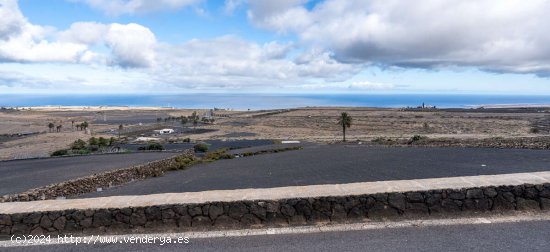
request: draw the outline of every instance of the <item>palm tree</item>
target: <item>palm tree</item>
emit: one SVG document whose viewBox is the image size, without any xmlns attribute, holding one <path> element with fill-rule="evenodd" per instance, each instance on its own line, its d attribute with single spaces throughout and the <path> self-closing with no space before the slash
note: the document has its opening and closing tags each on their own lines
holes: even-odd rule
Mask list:
<svg viewBox="0 0 550 252">
<path fill-rule="evenodd" d="M 49 130 L 51 133 L 54 127 L 55 127 L 54 123 L 51 123 L 51 121 L 48 125 Z"/>
<path fill-rule="evenodd" d="M 342 112 L 338 120 L 338 124 L 342 126 L 343 134 L 343 139 L 344 143 L 346 140 L 345 136 L 346 132 L 346 128 L 348 128 L 350 127 L 352 123 L 352 118 L 346 113 L 348 112 Z"/>
<path fill-rule="evenodd" d="M 71 122 L 71 129 L 74 130 L 74 125 L 75 121 L 73 119 Z"/>
<path fill-rule="evenodd" d="M 121 123 L 118 127 L 118 137 L 120 140 L 121 131 L 123 130 L 123 126 Z"/>
</svg>

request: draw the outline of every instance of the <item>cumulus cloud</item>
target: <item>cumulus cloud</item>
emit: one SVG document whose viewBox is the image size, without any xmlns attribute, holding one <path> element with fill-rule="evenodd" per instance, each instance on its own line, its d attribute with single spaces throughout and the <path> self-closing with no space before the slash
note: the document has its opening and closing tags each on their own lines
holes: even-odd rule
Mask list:
<svg viewBox="0 0 550 252">
<path fill-rule="evenodd" d="M 0 3 L 0 19 L 0 40 L 6 40 L 11 36 L 20 32 L 21 28 L 24 24 L 26 20 L 18 8 L 17 1 L 15 0 L 1 0 Z"/>
<path fill-rule="evenodd" d="M 37 62 L 104 64 L 118 65 L 124 67 L 147 67 L 154 63 L 154 48 L 156 44 L 155 35 L 147 28 L 135 23 L 125 24 L 104 24 L 92 22 L 81 22 L 73 23 L 68 30 L 58 31 L 52 27 L 48 27 L 32 24 L 20 12 L 17 1 L 9 0 L 0 0 L 0 13 L 2 17 L 0 21 L 0 62 L 24 62 L 28 63 Z M 95 52 L 90 48 L 96 45 L 101 45 L 110 49 L 110 54 Z"/>
<path fill-rule="evenodd" d="M 545 27 L 550 27 L 550 20 L 547 16 L 547 12 L 550 8 L 550 1 L 544 0 L 525 1 L 513 0 L 457 0 L 441 1 L 437 0 L 425 1 L 375 0 L 368 1 L 358 0 L 341 1 L 337 0 L 326 0 L 317 4 L 312 8 L 307 8 L 302 0 L 286 0 L 278 6 L 279 1 L 267 0 L 265 1 L 250 1 L 249 6 L 249 19 L 257 26 L 283 33 L 291 32 L 297 34 L 303 42 L 323 47 L 333 52 L 340 61 L 353 63 L 357 62 L 404 67 L 427 68 L 435 68 L 452 65 L 477 67 L 484 70 L 545 75 L 550 74 L 550 34 Z"/>
<path fill-rule="evenodd" d="M 224 36 L 215 39 L 201 40 L 195 39 L 179 45 L 162 44 L 158 52 L 159 60 L 154 76 L 160 80 L 184 87 L 244 87 L 270 85 L 282 85 L 292 82 L 306 82 L 310 79 L 326 80 L 335 78 L 344 75 L 351 75 L 358 72 L 359 68 L 353 65 L 343 64 L 332 59 L 322 52 L 312 55 L 307 63 L 299 64 L 288 58 L 288 52 L 293 45 L 272 42 L 261 45 L 232 36 Z"/>
<path fill-rule="evenodd" d="M 101 11 L 109 15 L 113 15 L 114 16 L 126 14 L 146 13 L 158 11 L 165 11 L 184 8 L 184 7 L 193 6 L 203 1 L 201 0 L 70 0 L 73 2 L 82 2 L 88 5 L 93 8 Z"/>
</svg>

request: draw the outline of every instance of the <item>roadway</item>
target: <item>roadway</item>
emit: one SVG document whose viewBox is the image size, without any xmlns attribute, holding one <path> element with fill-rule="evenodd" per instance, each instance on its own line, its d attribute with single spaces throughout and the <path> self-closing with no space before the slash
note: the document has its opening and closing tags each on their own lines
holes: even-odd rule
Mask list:
<svg viewBox="0 0 550 252">
<path fill-rule="evenodd" d="M 550 232 L 550 221 L 545 220 L 541 221 L 527 221 L 507 223 L 477 224 L 470 224 L 389 228 L 353 231 L 326 232 L 249 236 L 206 238 L 197 239 L 189 237 L 189 244 L 128 244 L 124 243 L 120 244 L 75 245 L 73 244 L 32 246 L 4 248 L 8 251 L 135 251 L 359 251 L 471 251 L 547 251 L 550 246 L 550 240 L 547 236 Z"/>
<path fill-rule="evenodd" d="M 0 196 L 3 195 L 23 192 L 30 189 L 48 185 L 111 170 L 128 167 L 176 155 L 176 153 L 160 152 L 147 152 L 149 153 L 92 155 L 82 156 L 49 158 L 6 161 L 0 162 Z"/>
<path fill-rule="evenodd" d="M 352 146 L 334 145 L 308 145 L 305 149 L 218 161 L 212 163 L 196 165 L 186 170 L 170 172 L 163 176 L 135 182 L 84 195 L 79 197 L 89 197 L 123 195 L 138 195 L 160 193 L 237 189 L 248 188 L 263 188 L 323 184 L 332 184 L 392 180 L 402 180 L 444 177 L 485 175 L 527 172 L 550 171 L 550 150 L 544 150 L 469 148 L 416 148 L 368 146 L 356 145 Z"/>
</svg>

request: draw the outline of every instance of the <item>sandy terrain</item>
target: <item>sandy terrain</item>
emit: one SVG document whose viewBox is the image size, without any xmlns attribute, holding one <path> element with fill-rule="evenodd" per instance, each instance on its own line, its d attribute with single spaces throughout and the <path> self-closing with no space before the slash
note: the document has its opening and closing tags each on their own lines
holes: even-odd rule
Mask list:
<svg viewBox="0 0 550 252">
<path fill-rule="evenodd" d="M 544 136 L 550 136 L 550 108 L 532 108 L 520 110 L 507 108 L 495 109 L 467 109 L 416 111 L 403 111 L 396 109 L 350 108 L 307 108 L 287 110 L 257 111 L 214 111 L 214 124 L 199 123 L 195 128 L 191 123 L 182 126 L 180 121 L 163 121 L 168 117 L 188 116 L 195 111 L 202 116 L 209 110 L 133 108 L 122 107 L 110 109 L 106 107 L 89 108 L 73 107 L 69 108 L 49 108 L 15 111 L 0 111 L 0 139 L 0 159 L 8 159 L 45 156 L 58 149 L 67 147 L 70 143 L 79 138 L 85 140 L 92 136 L 117 137 L 119 124 L 124 126 L 123 135 L 130 141 L 140 136 L 151 137 L 154 129 L 175 128 L 179 133 L 161 136 L 162 141 L 177 141 L 188 137 L 194 140 L 219 139 L 294 139 L 322 142 L 332 142 L 341 140 L 341 128 L 336 124 L 337 118 L 341 112 L 348 112 L 353 119 L 352 127 L 347 130 L 347 140 L 369 141 L 380 137 L 401 138 L 409 138 L 414 135 L 421 135 L 433 138 L 447 137 L 458 139 L 477 139 L 497 137 L 508 138 Z M 88 120 L 91 132 L 76 131 L 70 124 L 74 120 L 77 124 Z M 50 122 L 63 125 L 62 132 L 50 133 L 47 125 Z M 26 132 L 36 132 L 34 135 L 15 137 L 11 135 Z M 156 118 L 164 118 L 160 122 Z M 196 127 L 196 133 L 192 132 Z"/>
</svg>

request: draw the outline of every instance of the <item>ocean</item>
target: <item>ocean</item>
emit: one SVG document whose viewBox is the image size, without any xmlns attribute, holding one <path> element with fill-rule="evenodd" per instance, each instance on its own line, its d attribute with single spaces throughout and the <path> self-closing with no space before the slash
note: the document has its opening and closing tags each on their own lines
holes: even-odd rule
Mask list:
<svg viewBox="0 0 550 252">
<path fill-rule="evenodd" d="M 13 95 L 0 95 L 0 106 L 6 107 L 41 106 L 115 106 L 148 107 L 202 108 L 221 108 L 241 110 L 250 110 L 288 108 L 314 106 L 342 106 L 365 107 L 384 107 L 397 108 L 410 106 L 415 107 L 421 105 L 422 103 L 440 108 L 465 108 L 483 105 L 500 105 L 509 104 L 532 105 L 550 105 L 550 96 L 538 95 L 469 95 L 437 94 L 313 94 L 184 94 L 162 95 L 26 95 L 19 94 Z"/>
</svg>

